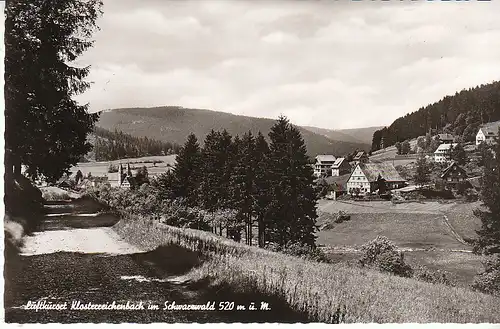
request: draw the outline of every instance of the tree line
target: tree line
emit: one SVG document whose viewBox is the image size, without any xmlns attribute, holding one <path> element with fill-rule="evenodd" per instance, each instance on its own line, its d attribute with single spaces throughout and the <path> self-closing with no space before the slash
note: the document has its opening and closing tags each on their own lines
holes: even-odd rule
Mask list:
<svg viewBox="0 0 500 329">
<path fill-rule="evenodd" d="M 244 230 L 247 245 L 253 242 L 253 228 L 256 223 L 258 245 L 262 247 L 270 242 L 283 247 L 289 244 L 297 243 L 308 246 L 315 246 L 316 217 L 316 205 L 317 195 L 314 184 L 313 169 L 309 164 L 305 143 L 298 129 L 291 125 L 286 118 L 280 117 L 269 133 L 270 144 L 261 132 L 255 137 L 250 131 L 241 136 L 231 136 L 226 130 L 218 131 L 212 130 L 206 137 L 202 148 L 194 134 L 189 135 L 186 142 L 179 151 L 176 164 L 173 171 L 159 176 L 154 183 L 158 188 L 163 199 L 180 200 L 188 207 L 198 207 L 211 214 L 228 211 L 232 211 L 235 215 L 230 221 L 221 221 L 210 225 L 209 230 L 222 236 L 225 231 L 227 236 L 239 241 Z"/>
<path fill-rule="evenodd" d="M 95 127 L 94 132 L 95 140 L 94 147 L 95 161 L 109 161 L 121 159 L 148 156 L 157 156 L 173 154 L 177 153 L 180 148 L 180 146 L 174 143 L 165 142 L 147 138 L 148 137 L 136 137 L 116 130 L 114 131 L 110 131 L 99 127 Z"/>
<path fill-rule="evenodd" d="M 463 141 L 473 141 L 480 125 L 486 123 L 500 120 L 500 82 L 498 81 L 492 83 L 461 91 L 452 96 L 446 96 L 443 99 L 397 119 L 388 127 L 376 131 L 373 136 L 372 143 L 372 151 L 394 145 L 395 143 L 425 135 L 428 133 L 437 133 L 439 132 L 450 133 L 461 137 Z"/>
</svg>

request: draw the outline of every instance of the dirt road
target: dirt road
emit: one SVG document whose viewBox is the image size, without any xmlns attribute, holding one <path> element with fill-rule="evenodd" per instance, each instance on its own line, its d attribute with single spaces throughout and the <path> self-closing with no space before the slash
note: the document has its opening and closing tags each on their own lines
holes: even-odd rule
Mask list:
<svg viewBox="0 0 500 329">
<path fill-rule="evenodd" d="M 48 213 L 35 231 L 24 239 L 24 244 L 19 253 L 6 257 L 5 284 L 5 320 L 10 323 L 57 322 L 106 322 L 110 323 L 193 322 L 285 322 L 306 321 L 301 317 L 297 316 L 284 305 L 275 305 L 271 311 L 218 311 L 220 302 L 236 300 L 248 305 L 252 302 L 261 303 L 246 296 L 237 296 L 226 289 L 225 295 L 215 291 L 205 282 L 192 283 L 175 281 L 176 277 L 190 270 L 165 263 L 167 253 L 185 259 L 193 258 L 193 267 L 199 259 L 190 252 L 173 246 L 150 251 L 141 250 L 120 238 L 111 227 L 118 219 L 110 215 L 102 215 L 90 212 L 95 206 L 83 205 L 73 202 L 53 202 L 45 207 Z M 168 305 L 177 304 L 204 305 L 215 302 L 215 311 L 200 311 L 164 310 L 166 301 Z M 78 303 L 87 307 L 89 303 L 113 306 L 128 304 L 130 308 L 137 306 L 137 310 L 89 310 L 75 309 Z M 49 306 L 61 308 L 57 310 L 40 309 Z M 160 308 L 156 310 L 148 309 L 149 305 L 156 305 Z"/>
</svg>

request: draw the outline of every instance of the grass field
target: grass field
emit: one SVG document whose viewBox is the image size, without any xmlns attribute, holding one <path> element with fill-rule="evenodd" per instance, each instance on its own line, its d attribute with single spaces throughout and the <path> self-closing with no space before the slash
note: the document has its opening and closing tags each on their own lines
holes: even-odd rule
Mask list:
<svg viewBox="0 0 500 329">
<path fill-rule="evenodd" d="M 374 214 L 368 213 L 358 213 L 350 215 L 352 220 L 336 224 L 332 230 L 320 231 L 318 235 L 317 243 L 322 245 L 359 247 L 380 235 L 385 236 L 401 248 L 434 248 L 452 250 L 468 248 L 456 240 L 445 223 L 441 215 L 433 214 L 399 213 L 378 213 Z M 321 216 L 319 222 L 321 225 Z"/>
<path fill-rule="evenodd" d="M 215 282 L 221 282 L 235 289 L 248 289 L 262 292 L 271 296 L 281 296 L 293 309 L 307 313 L 314 322 L 334 322 L 337 307 L 342 307 L 342 322 L 387 323 L 408 323 L 412 322 L 427 323 L 446 322 L 457 323 L 500 322 L 500 299 L 462 288 L 424 282 L 380 273 L 376 271 L 347 266 L 343 264 L 323 264 L 306 261 L 302 259 L 243 245 L 206 232 L 171 227 L 143 219 L 135 218 L 119 222 L 115 227 L 118 232 L 133 243 L 146 244 L 151 247 L 173 243 L 208 256 L 200 266 L 194 269 L 185 276 L 190 280 L 199 280 L 209 278 Z"/>
<path fill-rule="evenodd" d="M 446 213 L 456 206 L 456 204 L 452 202 L 445 203 L 437 202 L 418 202 L 394 204 L 390 201 L 372 201 L 368 202 L 356 201 L 345 201 L 319 200 L 318 207 L 319 211 L 330 213 L 335 213 L 341 210 L 351 214 L 358 213 L 407 213 L 414 214 L 421 213 L 419 214 L 432 213 Z"/>
<path fill-rule="evenodd" d="M 70 169 L 73 175 L 79 170 L 81 170 L 82 174 L 86 176 L 89 172 L 94 176 L 106 176 L 108 173 L 108 169 L 111 163 L 117 167 L 120 163 L 125 167 L 129 163 L 131 168 L 138 168 L 143 166 L 147 167 L 149 175 L 153 177 L 165 172 L 175 164 L 175 159 L 176 155 L 169 155 L 167 156 L 153 156 L 116 160 L 112 161 L 94 162 L 87 162 L 79 163 Z M 153 161 L 161 161 L 159 162 L 153 165 Z"/>
</svg>

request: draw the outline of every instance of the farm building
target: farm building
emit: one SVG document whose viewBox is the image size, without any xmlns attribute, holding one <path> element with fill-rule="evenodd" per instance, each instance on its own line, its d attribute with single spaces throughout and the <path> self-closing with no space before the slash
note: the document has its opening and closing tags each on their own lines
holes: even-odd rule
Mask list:
<svg viewBox="0 0 500 329">
<path fill-rule="evenodd" d="M 332 166 L 335 162 L 336 161 L 336 157 L 332 155 L 319 155 L 314 159 L 316 159 L 314 167 L 314 175 L 317 177 L 325 177 L 330 175 Z"/>
<path fill-rule="evenodd" d="M 353 157 L 353 161 L 354 165 L 358 165 L 360 163 L 365 163 L 369 161 L 369 158 L 366 152 L 362 151 L 360 151 Z"/>
<path fill-rule="evenodd" d="M 434 153 L 434 161 L 438 163 L 443 163 L 447 162 L 451 160 L 451 149 L 457 145 L 457 143 L 453 143 L 451 144 L 442 144 L 438 147 Z"/>
<path fill-rule="evenodd" d="M 440 176 L 443 181 L 448 185 L 454 186 L 460 182 L 465 181 L 467 178 L 467 172 L 456 163 L 452 162 L 443 172 L 441 176 Z"/>
<path fill-rule="evenodd" d="M 393 165 L 387 162 L 382 162 L 380 163 L 360 163 L 357 165 L 347 181 L 347 191 L 351 194 L 357 191 L 361 193 L 372 193 L 383 188 L 392 189 L 404 187 L 406 185 L 406 181 L 401 177 Z"/>
<path fill-rule="evenodd" d="M 348 162 L 345 158 L 337 158 L 331 168 L 332 170 L 331 176 L 341 176 L 350 173 L 351 168 Z"/>
<path fill-rule="evenodd" d="M 485 142 L 489 144 L 493 143 L 498 136 L 498 129 L 500 126 L 500 122 L 493 122 L 480 127 L 476 136 L 476 145 L 483 143 L 481 142 Z"/>
<path fill-rule="evenodd" d="M 440 134 L 436 135 L 436 137 L 439 141 L 441 144 L 452 143 L 455 141 L 455 137 L 453 135 L 449 134 Z"/>
<path fill-rule="evenodd" d="M 329 185 L 331 191 L 335 191 L 336 196 L 347 193 L 347 182 L 350 176 L 350 174 L 343 174 L 345 175 L 337 176 L 333 176 L 325 178 L 325 182 Z"/>
</svg>

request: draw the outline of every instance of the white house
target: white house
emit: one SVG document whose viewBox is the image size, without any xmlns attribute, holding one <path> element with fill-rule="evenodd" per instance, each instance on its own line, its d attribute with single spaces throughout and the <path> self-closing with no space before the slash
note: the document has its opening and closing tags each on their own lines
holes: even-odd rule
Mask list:
<svg viewBox="0 0 500 329">
<path fill-rule="evenodd" d="M 442 144 L 438 147 L 434 153 L 434 161 L 438 163 L 443 163 L 447 162 L 451 160 L 451 149 L 457 145 L 457 143 L 454 143 L 450 144 Z"/>
<path fill-rule="evenodd" d="M 380 188 L 379 183 L 384 182 L 386 188 L 391 189 L 400 188 L 405 186 L 406 182 L 400 175 L 392 164 L 387 162 L 381 163 L 358 163 L 347 182 L 347 190 L 350 194 L 354 194 L 354 191 L 359 191 L 361 194 L 374 192 Z"/>
<path fill-rule="evenodd" d="M 331 173 L 331 169 L 336 160 L 336 157 L 332 155 L 319 155 L 315 157 L 316 161 L 314 167 L 314 174 L 316 177 L 320 177 L 329 176 Z"/>
<path fill-rule="evenodd" d="M 349 173 L 351 168 L 348 162 L 345 158 L 337 158 L 332 166 L 332 171 L 331 175 L 335 177 L 337 176 L 341 176 Z"/>
<path fill-rule="evenodd" d="M 478 145 L 482 143 L 483 142 L 489 143 L 489 144 L 493 143 L 498 136 L 498 127 L 500 126 L 500 122 L 495 122 L 483 126 L 479 128 L 479 130 L 476 136 L 476 145 Z"/>
</svg>

